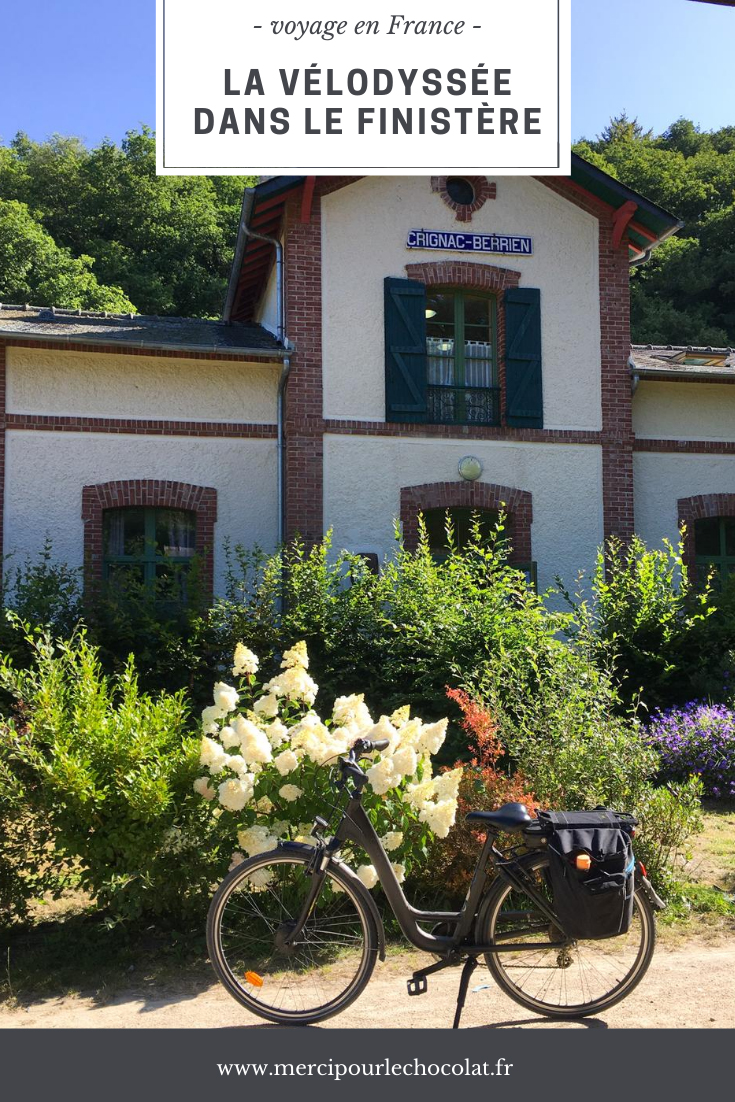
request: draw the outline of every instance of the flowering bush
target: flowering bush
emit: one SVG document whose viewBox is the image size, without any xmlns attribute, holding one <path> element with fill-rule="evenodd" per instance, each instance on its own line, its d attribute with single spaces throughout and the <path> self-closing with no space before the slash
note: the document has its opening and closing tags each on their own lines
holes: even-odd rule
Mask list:
<svg viewBox="0 0 735 1102">
<path fill-rule="evenodd" d="M 214 687 L 213 704 L 203 709 L 200 763 L 207 771 L 194 782 L 194 790 L 212 804 L 223 829 L 233 835 L 239 847 L 233 854 L 233 865 L 273 848 L 281 838 L 308 841 L 315 816 L 334 804 L 334 792 L 323 769 L 351 748 L 358 738 L 390 740 L 385 752 L 372 755 L 363 803 L 387 851 L 391 853 L 397 876 L 401 881 L 433 835 L 445 837 L 455 820 L 461 768 L 433 776 L 431 759 L 444 743 L 448 719 L 426 724 L 403 707 L 374 721 L 360 693 L 337 698 L 330 719 L 323 721 L 312 708 L 319 688 L 310 675 L 306 644 L 301 641 L 284 653 L 279 673 L 258 690 L 256 679 L 260 660 L 240 642 L 235 649 L 232 673 L 239 681 L 238 689 L 220 681 Z M 356 870 L 366 886 L 371 887 L 378 881 L 374 867 L 363 864 Z"/>
<path fill-rule="evenodd" d="M 681 708 L 654 713 L 648 732 L 650 741 L 660 756 L 662 778 L 668 780 L 683 780 L 692 775 L 700 776 L 706 794 L 716 797 L 735 797 L 735 711 L 724 705 L 715 705 L 694 701 Z"/>
</svg>

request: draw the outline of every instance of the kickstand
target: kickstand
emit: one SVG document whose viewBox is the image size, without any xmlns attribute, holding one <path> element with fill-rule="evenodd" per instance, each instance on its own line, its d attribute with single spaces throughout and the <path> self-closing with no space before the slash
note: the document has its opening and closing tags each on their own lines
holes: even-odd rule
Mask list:
<svg viewBox="0 0 735 1102">
<path fill-rule="evenodd" d="M 458 1029 L 463 1008 L 465 1003 L 467 991 L 471 977 L 478 964 L 477 957 L 471 956 L 467 958 L 462 970 L 457 1001 L 457 1005 L 452 1029 Z"/>
</svg>

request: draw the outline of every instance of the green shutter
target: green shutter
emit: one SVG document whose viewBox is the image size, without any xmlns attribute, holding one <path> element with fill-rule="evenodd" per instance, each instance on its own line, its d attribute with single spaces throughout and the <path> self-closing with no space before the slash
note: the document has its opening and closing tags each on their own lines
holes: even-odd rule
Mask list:
<svg viewBox="0 0 735 1102">
<path fill-rule="evenodd" d="M 505 363 L 506 385 L 506 421 L 509 426 L 537 428 L 543 427 L 540 290 L 533 288 L 512 288 L 505 291 Z"/>
<path fill-rule="evenodd" d="M 424 285 L 417 281 L 387 277 L 384 282 L 384 303 L 386 380 L 386 417 L 388 421 L 416 422 L 425 420 L 427 412 L 426 329 L 426 298 Z"/>
</svg>

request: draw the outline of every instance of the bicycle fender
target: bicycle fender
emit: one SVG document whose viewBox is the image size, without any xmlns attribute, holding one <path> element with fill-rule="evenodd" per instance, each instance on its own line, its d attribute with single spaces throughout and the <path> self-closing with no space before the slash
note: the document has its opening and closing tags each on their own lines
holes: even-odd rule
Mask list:
<svg viewBox="0 0 735 1102">
<path fill-rule="evenodd" d="M 366 887 L 351 867 L 336 858 L 332 857 L 329 864 L 334 866 L 349 880 L 355 891 L 365 903 L 374 921 L 379 943 L 379 959 L 384 962 L 386 955 L 385 933 L 382 920 L 375 901 Z M 279 848 L 294 852 L 303 853 L 307 851 L 313 855 L 315 847 L 306 843 L 291 841 L 279 842 Z"/>
</svg>

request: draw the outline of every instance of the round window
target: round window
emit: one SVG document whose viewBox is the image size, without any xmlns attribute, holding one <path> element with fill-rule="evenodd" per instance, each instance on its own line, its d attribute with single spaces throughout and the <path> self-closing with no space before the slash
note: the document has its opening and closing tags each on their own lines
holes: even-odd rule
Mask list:
<svg viewBox="0 0 735 1102">
<path fill-rule="evenodd" d="M 452 201 L 458 204 L 467 206 L 472 204 L 475 200 L 475 191 L 473 186 L 468 179 L 457 177 L 448 177 L 446 185 L 446 191 Z"/>
</svg>

